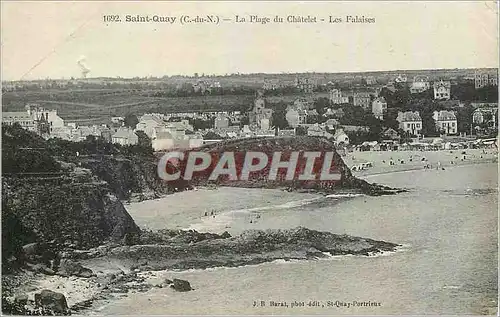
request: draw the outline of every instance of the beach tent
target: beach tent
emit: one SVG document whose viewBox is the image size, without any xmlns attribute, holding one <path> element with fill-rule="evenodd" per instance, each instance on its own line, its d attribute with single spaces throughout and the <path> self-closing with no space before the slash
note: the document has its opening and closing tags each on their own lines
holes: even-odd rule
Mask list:
<svg viewBox="0 0 500 317">
<path fill-rule="evenodd" d="M 441 144 L 444 140 L 441 138 L 434 138 L 432 142 L 433 145 Z"/>
</svg>

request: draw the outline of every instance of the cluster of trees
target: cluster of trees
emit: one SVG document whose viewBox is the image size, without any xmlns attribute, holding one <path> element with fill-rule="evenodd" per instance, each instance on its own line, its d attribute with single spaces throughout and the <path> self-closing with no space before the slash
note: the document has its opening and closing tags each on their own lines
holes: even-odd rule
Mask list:
<svg viewBox="0 0 500 317">
<path fill-rule="evenodd" d="M 480 88 L 476 89 L 474 83 L 462 83 L 464 84 L 455 85 L 451 86 L 451 98 L 463 101 L 478 102 L 492 102 L 490 103 L 498 102 L 498 86 L 487 86 Z"/>
<path fill-rule="evenodd" d="M 45 141 L 35 133 L 25 130 L 17 123 L 12 126 L 2 126 L 2 173 L 42 173 L 59 172 L 61 167 L 59 163 L 55 160 L 45 146 Z"/>
<path fill-rule="evenodd" d="M 2 126 L 2 172 L 15 174 L 22 173 L 40 173 L 61 172 L 61 165 L 55 158 L 61 158 L 67 161 L 71 161 L 78 155 L 108 155 L 143 156 L 153 156 L 153 150 L 151 144 L 151 139 L 142 131 L 137 132 L 139 141 L 137 145 L 123 146 L 118 144 L 114 144 L 101 137 L 88 136 L 85 141 L 75 142 L 54 138 L 48 140 L 44 140 L 35 133 L 25 130 L 19 124 L 14 124 L 13 126 Z"/>
</svg>

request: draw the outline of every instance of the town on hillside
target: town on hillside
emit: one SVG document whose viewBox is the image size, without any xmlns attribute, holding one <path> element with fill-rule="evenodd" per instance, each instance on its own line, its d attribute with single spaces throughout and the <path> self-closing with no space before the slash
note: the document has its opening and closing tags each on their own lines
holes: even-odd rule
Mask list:
<svg viewBox="0 0 500 317">
<path fill-rule="evenodd" d="M 339 149 L 378 150 L 413 149 L 466 148 L 479 145 L 478 140 L 496 138 L 498 126 L 498 69 L 469 69 L 465 70 L 444 70 L 325 74 L 292 74 L 270 75 L 265 74 L 214 76 L 201 75 L 154 78 L 92 78 L 6 82 L 2 82 L 2 121 L 5 126 L 17 124 L 46 138 L 56 138 L 77 142 L 93 138 L 126 146 L 139 144 L 144 134 L 154 151 L 165 151 L 178 148 L 194 148 L 220 140 L 266 136 L 287 136 L 304 135 L 324 137 L 333 141 Z"/>
</svg>

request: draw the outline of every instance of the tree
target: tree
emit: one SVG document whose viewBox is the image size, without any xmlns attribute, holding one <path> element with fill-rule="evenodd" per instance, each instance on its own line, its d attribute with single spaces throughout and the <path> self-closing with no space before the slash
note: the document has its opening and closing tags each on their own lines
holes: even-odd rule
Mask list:
<svg viewBox="0 0 500 317">
<path fill-rule="evenodd" d="M 307 135 L 307 128 L 303 126 L 299 126 L 297 127 L 296 128 L 295 133 L 298 137 L 299 136 Z"/>
<path fill-rule="evenodd" d="M 471 105 L 467 105 L 464 107 L 458 108 L 456 113 L 457 121 L 457 131 L 460 133 L 466 133 L 470 134 L 471 132 L 472 122 L 472 118 L 474 110 L 474 109 Z"/>
<path fill-rule="evenodd" d="M 139 122 L 138 117 L 132 114 L 127 114 L 124 119 L 124 126 L 129 127 L 133 129 L 135 129 L 136 126 Z"/>
<path fill-rule="evenodd" d="M 321 116 L 326 112 L 326 108 L 328 108 L 330 104 L 330 102 L 328 98 L 324 97 L 320 98 L 319 98 L 314 101 L 314 106 L 318 114 Z"/>
<path fill-rule="evenodd" d="M 144 148 L 152 148 L 152 141 L 150 137 L 143 131 L 137 131 L 136 134 L 138 137 L 138 141 L 137 145 Z"/>
</svg>

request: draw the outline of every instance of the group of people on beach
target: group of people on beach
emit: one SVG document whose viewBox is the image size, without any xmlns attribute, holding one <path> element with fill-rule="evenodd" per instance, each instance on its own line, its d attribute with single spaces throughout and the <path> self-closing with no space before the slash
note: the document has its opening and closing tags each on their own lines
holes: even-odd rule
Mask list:
<svg viewBox="0 0 500 317">
<path fill-rule="evenodd" d="M 220 212 L 215 209 L 212 209 L 212 210 L 204 212 L 204 217 L 209 217 L 216 218 L 216 215 Z M 261 215 L 257 213 L 255 214 L 250 214 L 250 218 L 249 223 L 256 223 L 259 218 L 260 220 L 261 216 Z"/>
<path fill-rule="evenodd" d="M 214 209 L 213 208 L 210 212 L 206 211 L 205 211 L 204 215 L 205 217 L 209 216 L 213 216 L 211 217 L 215 218 L 217 213 L 218 213 L 218 211 Z"/>
</svg>

